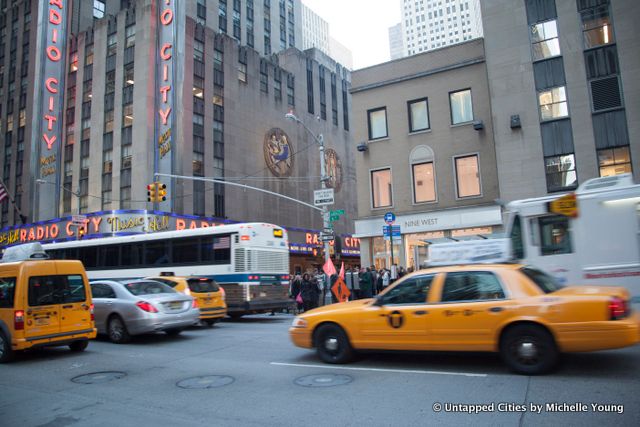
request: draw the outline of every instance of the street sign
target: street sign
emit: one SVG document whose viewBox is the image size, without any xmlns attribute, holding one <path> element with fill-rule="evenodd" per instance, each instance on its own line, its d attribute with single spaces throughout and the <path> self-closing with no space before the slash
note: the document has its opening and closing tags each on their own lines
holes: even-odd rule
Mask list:
<svg viewBox="0 0 640 427">
<path fill-rule="evenodd" d="M 314 206 L 333 205 L 334 203 L 334 191 L 333 187 L 328 189 L 314 190 Z"/>
<path fill-rule="evenodd" d="M 85 215 L 72 215 L 72 223 L 73 225 L 82 226 L 86 224 L 87 218 Z"/>
<path fill-rule="evenodd" d="M 391 234 L 391 226 L 383 226 L 382 228 L 383 236 L 384 240 L 390 240 Z"/>
<path fill-rule="evenodd" d="M 331 228 L 324 228 L 323 231 L 324 234 L 329 234 L 333 235 L 333 229 Z"/>
<path fill-rule="evenodd" d="M 548 211 L 554 213 L 574 218 L 578 217 L 578 208 L 576 194 L 574 193 L 570 193 L 548 203 Z"/>
<path fill-rule="evenodd" d="M 397 241 L 397 240 L 401 240 L 401 232 L 400 225 L 392 225 L 391 228 L 391 232 L 392 240 Z"/>
<path fill-rule="evenodd" d="M 321 236 L 321 240 L 324 242 L 328 242 L 333 241 L 335 237 L 334 236 L 333 234 L 326 234 L 322 233 Z"/>
<path fill-rule="evenodd" d="M 389 212 L 384 215 L 384 222 L 390 225 L 394 223 L 396 218 L 394 213 L 390 212 Z"/>
<path fill-rule="evenodd" d="M 330 221 L 337 221 L 339 220 L 341 215 L 344 215 L 345 211 L 343 210 L 333 210 L 329 212 L 330 216 Z"/>
</svg>

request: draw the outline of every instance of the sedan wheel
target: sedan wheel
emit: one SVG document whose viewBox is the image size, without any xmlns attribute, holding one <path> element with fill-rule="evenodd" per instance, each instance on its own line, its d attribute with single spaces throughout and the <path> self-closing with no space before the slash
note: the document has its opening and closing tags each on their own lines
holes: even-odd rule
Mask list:
<svg viewBox="0 0 640 427">
<path fill-rule="evenodd" d="M 506 331 L 501 341 L 500 349 L 501 355 L 508 366 L 515 372 L 522 374 L 532 375 L 541 374 L 547 372 L 556 365 L 558 358 L 558 351 L 552 336 L 544 328 L 533 325 L 518 325 Z"/>
<path fill-rule="evenodd" d="M 110 340 L 114 343 L 120 344 L 130 341 L 130 336 L 122 319 L 118 316 L 113 316 L 110 320 L 108 324 L 108 335 Z"/>
<path fill-rule="evenodd" d="M 343 329 L 336 325 L 328 324 L 320 327 L 315 334 L 315 343 L 318 355 L 321 360 L 327 363 L 339 364 L 349 362 L 353 357 L 353 350 Z"/>
<path fill-rule="evenodd" d="M 184 329 L 177 328 L 175 329 L 171 329 L 165 330 L 165 333 L 170 336 L 176 336 L 180 334 L 183 330 Z"/>
</svg>

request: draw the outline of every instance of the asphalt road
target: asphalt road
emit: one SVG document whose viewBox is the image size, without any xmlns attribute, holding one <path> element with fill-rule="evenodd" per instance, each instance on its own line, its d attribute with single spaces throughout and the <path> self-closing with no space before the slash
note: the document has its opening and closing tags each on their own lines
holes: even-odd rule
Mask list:
<svg viewBox="0 0 640 427">
<path fill-rule="evenodd" d="M 455 353 L 367 354 L 353 364 L 336 366 L 320 363 L 313 352 L 295 347 L 289 342 L 287 331 L 292 315 L 256 316 L 220 323 L 212 328 L 194 327 L 175 338 L 161 334 L 138 337 L 131 344 L 115 345 L 102 339 L 92 342 L 84 353 L 70 353 L 67 348 L 44 349 L 23 355 L 16 362 L 0 366 L 0 426 L 214 426 L 348 426 L 503 425 L 507 426 L 572 425 L 640 425 L 640 346 L 613 351 L 565 356 L 559 369 L 551 375 L 535 377 L 520 376 L 509 373 L 496 355 Z M 451 404 L 484 405 L 452 408 Z"/>
</svg>

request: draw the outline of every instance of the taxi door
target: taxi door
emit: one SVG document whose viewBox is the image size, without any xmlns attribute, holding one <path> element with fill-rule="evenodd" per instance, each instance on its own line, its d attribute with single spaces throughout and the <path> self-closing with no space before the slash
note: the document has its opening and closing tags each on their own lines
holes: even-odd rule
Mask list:
<svg viewBox="0 0 640 427">
<path fill-rule="evenodd" d="M 59 285 L 62 290 L 62 300 L 60 312 L 60 333 L 88 333 L 93 327 L 90 308 L 91 302 L 87 281 L 83 274 L 76 270 L 62 269 L 57 276 Z"/>
<path fill-rule="evenodd" d="M 431 314 L 430 331 L 430 338 L 436 350 L 469 351 L 492 351 L 496 349 L 495 332 L 505 319 L 512 314 L 513 303 L 505 293 L 504 287 L 497 275 L 490 271 L 447 272 L 441 287 L 435 291 L 441 295 L 438 299 L 430 305 Z"/>
<path fill-rule="evenodd" d="M 401 282 L 377 298 L 375 302 L 364 309 L 361 315 L 359 346 L 363 348 L 376 349 L 418 350 L 428 349 L 427 340 L 428 322 L 430 311 L 427 305 L 427 297 L 435 274 L 428 275 L 414 276 Z"/>
<path fill-rule="evenodd" d="M 54 263 L 43 261 L 36 268 L 30 269 L 25 269 L 28 274 L 25 274 L 24 279 L 26 281 L 27 297 L 27 306 L 25 311 L 24 336 L 27 341 L 50 338 L 60 333 L 60 291 L 54 278 L 56 271 Z"/>
</svg>

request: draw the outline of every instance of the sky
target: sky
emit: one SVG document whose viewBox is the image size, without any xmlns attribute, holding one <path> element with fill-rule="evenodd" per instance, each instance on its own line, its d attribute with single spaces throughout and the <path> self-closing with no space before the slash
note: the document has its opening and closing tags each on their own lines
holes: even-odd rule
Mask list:
<svg viewBox="0 0 640 427">
<path fill-rule="evenodd" d="M 401 16 L 400 0 L 302 0 L 302 2 L 322 18 L 329 23 L 329 30 L 332 37 L 351 50 L 353 55 L 354 69 L 358 69 L 385 62 L 390 60 L 388 33 L 388 28 L 400 22 Z"/>
</svg>

